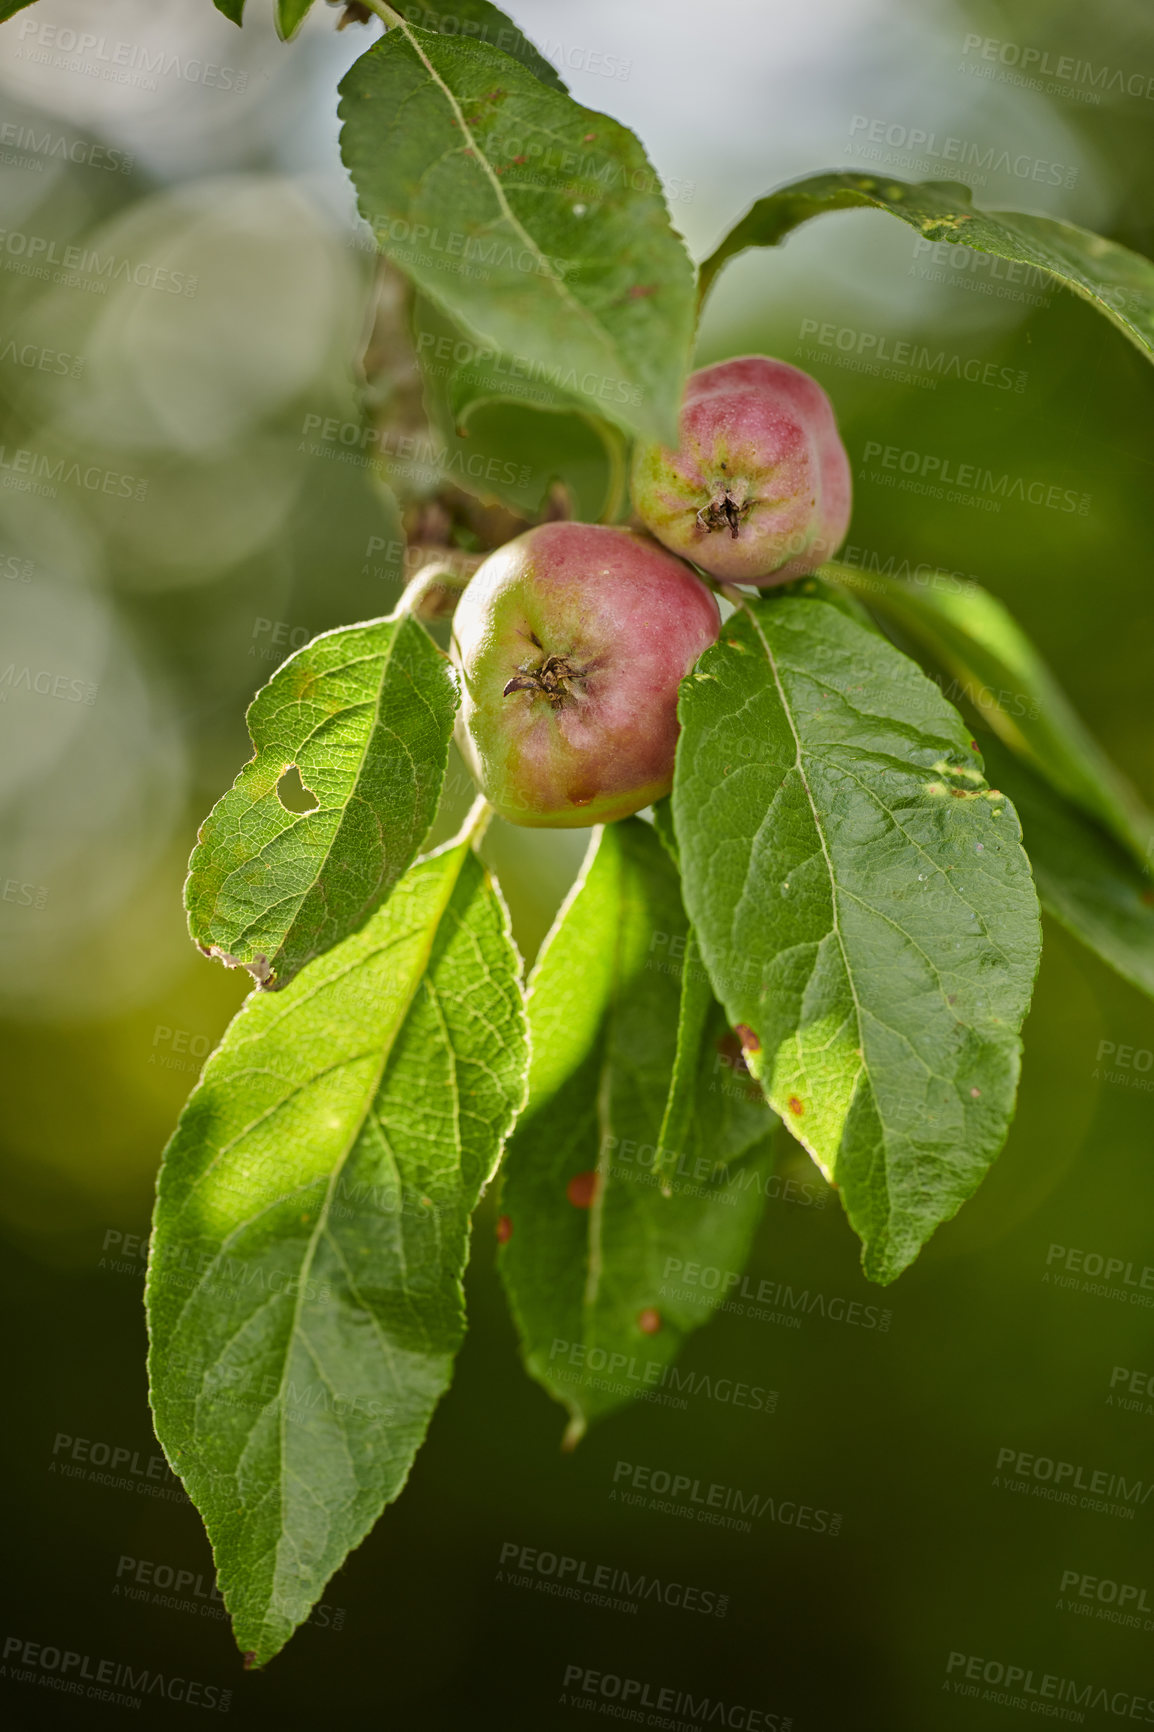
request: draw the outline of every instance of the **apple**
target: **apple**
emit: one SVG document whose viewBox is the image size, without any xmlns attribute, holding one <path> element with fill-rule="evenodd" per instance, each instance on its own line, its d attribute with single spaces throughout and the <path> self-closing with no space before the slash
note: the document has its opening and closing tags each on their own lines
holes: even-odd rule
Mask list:
<svg viewBox="0 0 1154 1732">
<path fill-rule="evenodd" d="M 678 450 L 651 443 L 638 445 L 632 465 L 632 500 L 639 518 L 665 546 L 723 581 L 761 586 L 784 582 L 811 571 L 834 554 L 848 530 L 852 492 L 850 467 L 827 395 L 809 375 L 787 363 L 762 356 L 746 356 L 701 369 L 688 378 L 680 417 Z"/>
<path fill-rule="evenodd" d="M 688 567 L 643 533 L 609 526 L 554 521 L 529 530 L 487 557 L 467 586 L 454 615 L 452 649 L 463 687 L 457 739 L 479 785 L 498 813 L 519 826 L 578 827 L 624 818 L 663 796 L 671 788 L 678 727 L 676 709 L 679 682 L 718 635 L 721 617 L 711 592 Z"/>
</svg>

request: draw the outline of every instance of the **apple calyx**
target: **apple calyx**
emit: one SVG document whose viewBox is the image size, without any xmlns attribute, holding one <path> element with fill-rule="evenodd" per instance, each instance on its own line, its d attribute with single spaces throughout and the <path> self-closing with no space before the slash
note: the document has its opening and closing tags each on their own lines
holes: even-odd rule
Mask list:
<svg viewBox="0 0 1154 1732">
<path fill-rule="evenodd" d="M 579 701 L 571 688 L 575 684 L 580 685 L 583 692 L 585 679 L 596 664 L 583 667 L 576 666 L 568 655 L 550 654 L 534 667 L 524 664 L 516 675 L 504 686 L 502 696 L 508 696 L 516 692 L 526 691 L 545 698 L 555 710 L 573 706 Z M 544 648 L 534 634 L 532 640 L 540 650 Z"/>
</svg>

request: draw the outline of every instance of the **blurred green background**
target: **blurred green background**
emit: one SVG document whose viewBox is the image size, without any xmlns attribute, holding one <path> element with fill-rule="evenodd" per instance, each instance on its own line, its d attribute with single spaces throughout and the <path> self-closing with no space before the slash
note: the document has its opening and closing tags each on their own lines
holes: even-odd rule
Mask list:
<svg viewBox="0 0 1154 1732">
<path fill-rule="evenodd" d="M 478 1216 L 467 1347 L 405 1494 L 327 1589 L 324 1612 L 261 1677 L 246 1677 L 208 1589 L 212 1562 L 196 1513 L 155 1479 L 144 1375 L 143 1251 L 158 1157 L 199 1067 L 243 997 L 245 981 L 198 957 L 185 936 L 180 888 L 197 824 L 249 754 L 243 709 L 283 656 L 316 631 L 389 611 L 400 590 L 399 515 L 366 466 L 309 453 L 307 415 L 360 419 L 374 271 L 336 152 L 334 83 L 369 38 L 321 6 L 291 48 L 275 41 L 264 0 L 240 33 L 201 0 L 44 2 L 0 28 L 0 738 L 0 1031 L 6 1160 L 3 1258 L 15 1384 L 7 1407 L 7 1635 L 229 1689 L 233 1722 L 258 1729 L 373 1718 L 382 1727 L 534 1729 L 580 1723 L 563 1694 L 569 1667 L 791 1718 L 797 1729 L 1013 1726 L 1034 1698 L 996 1699 L 1003 1666 L 1106 1690 L 1065 1718 L 1103 1725 L 1154 1695 L 1153 1400 L 1128 1395 L 1116 1368 L 1153 1375 L 1154 1189 L 1154 1006 L 1048 923 L 1015 1127 L 979 1195 L 884 1297 L 861 1279 L 855 1240 L 803 1154 L 782 1143 L 783 1196 L 767 1205 L 752 1274 L 892 1309 L 888 1333 L 809 1315 L 799 1330 L 724 1315 L 692 1339 L 686 1363 L 778 1390 L 772 1416 L 699 1399 L 684 1414 L 645 1404 L 608 1420 L 570 1457 L 559 1453 L 563 1416 L 522 1373 L 493 1267 L 492 1203 Z M 728 269 L 703 321 L 700 361 L 756 350 L 799 361 L 832 393 L 857 480 L 851 560 L 940 565 L 986 584 L 1033 634 L 1096 734 L 1149 799 L 1154 797 L 1150 703 L 1154 373 L 1110 325 L 1057 289 L 1014 299 L 986 272 L 938 265 L 900 224 L 861 212 L 832 217 Z M 636 128 L 669 189 L 672 217 L 699 258 L 758 193 L 807 170 L 866 164 L 909 179 L 971 172 L 978 202 L 1065 216 L 1154 254 L 1154 14 L 1138 2 L 915 5 L 912 0 L 715 1 L 525 1 L 511 10 L 585 101 Z M 870 442 L 972 462 L 1091 495 L 1084 516 L 1013 503 L 987 513 L 878 485 Z M 724 1618 L 644 1599 L 634 1613 L 559 1598 L 498 1572 L 513 1544 L 727 1595 Z M 840 1513 L 836 1538 L 763 1518 L 745 1535 L 614 1499 L 638 1466 Z M 494 829 L 487 844 L 530 958 L 579 863 L 586 837 Z M 139 1714 L 14 1677 L 6 1654 L 7 1725 L 184 1724 L 203 1710 L 151 1696 Z M 997 1482 L 1000 1450 L 1140 1481 L 1117 1514 L 1018 1494 Z M 896 379 L 858 367 L 862 332 L 958 360 Z M 72 245 L 118 262 L 59 283 L 33 272 Z M 202 1578 L 175 1598 L 141 1582 L 140 1562 Z M 1079 1251 L 1131 1270 L 1054 1285 Z M 1102 1042 L 1134 1050 L 1123 1081 L 1103 1081 Z M 1136 1624 L 1086 1580 L 1135 1587 Z M 583 1711 L 616 1705 L 595 1683 Z M 98 1477 L 115 1451 L 123 1487 Z"/>
</svg>

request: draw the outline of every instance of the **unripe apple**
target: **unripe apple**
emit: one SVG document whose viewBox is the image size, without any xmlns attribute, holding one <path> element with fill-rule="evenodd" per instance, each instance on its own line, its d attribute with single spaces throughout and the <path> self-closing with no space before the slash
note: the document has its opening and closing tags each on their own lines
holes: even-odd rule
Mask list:
<svg viewBox="0 0 1154 1732">
<path fill-rule="evenodd" d="M 676 714 L 678 684 L 718 634 L 721 619 L 713 595 L 688 567 L 643 534 L 620 528 L 558 521 L 537 526 L 489 555 L 470 581 L 453 616 L 453 655 L 463 679 L 458 741 L 484 793 L 498 812 L 516 824 L 539 827 L 587 826 L 628 816 L 664 795 L 671 787 L 678 726 Z"/>
<path fill-rule="evenodd" d="M 851 471 L 828 397 L 814 379 L 787 363 L 761 356 L 748 356 L 701 369 L 688 378 L 680 417 L 678 449 L 643 443 L 635 452 L 632 473 L 632 504 L 647 528 L 672 551 L 690 559 L 717 578 L 752 586 L 779 583 L 812 571 L 835 553 L 848 528 L 851 506 Z"/>
</svg>

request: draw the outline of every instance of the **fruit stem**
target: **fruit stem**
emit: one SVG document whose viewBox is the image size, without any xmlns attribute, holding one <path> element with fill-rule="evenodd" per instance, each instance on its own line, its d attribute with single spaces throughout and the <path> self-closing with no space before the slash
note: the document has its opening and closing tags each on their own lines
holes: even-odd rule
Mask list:
<svg viewBox="0 0 1154 1732">
<path fill-rule="evenodd" d="M 432 550 L 430 556 L 407 583 L 397 610 L 423 620 L 438 620 L 451 618 L 461 594 L 482 561 L 482 556 L 461 554 L 452 549 Z"/>
</svg>

